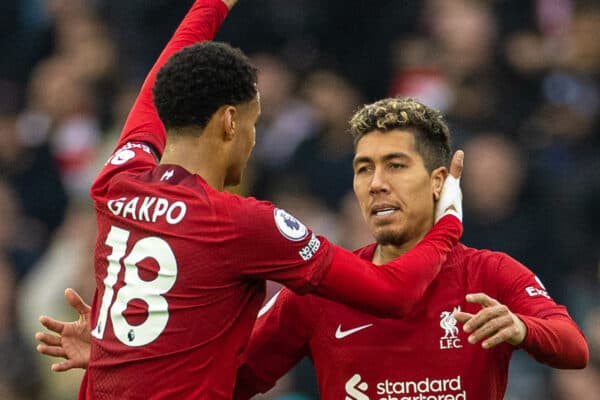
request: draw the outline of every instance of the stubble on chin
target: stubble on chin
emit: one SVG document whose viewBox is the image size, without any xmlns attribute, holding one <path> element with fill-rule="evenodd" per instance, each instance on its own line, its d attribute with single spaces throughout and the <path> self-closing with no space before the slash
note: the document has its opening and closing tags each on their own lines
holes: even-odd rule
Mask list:
<svg viewBox="0 0 600 400">
<path fill-rule="evenodd" d="M 395 230 L 382 230 L 374 234 L 375 238 L 378 245 L 390 245 L 399 246 L 404 244 L 407 240 L 406 236 L 403 231 Z"/>
</svg>

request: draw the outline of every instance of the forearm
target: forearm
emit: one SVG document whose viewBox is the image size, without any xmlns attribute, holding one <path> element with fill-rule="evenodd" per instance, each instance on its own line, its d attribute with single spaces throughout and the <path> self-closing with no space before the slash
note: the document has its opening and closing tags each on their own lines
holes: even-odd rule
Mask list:
<svg viewBox="0 0 600 400">
<path fill-rule="evenodd" d="M 187 14 L 162 52 L 146 78 L 136 101 L 126 121 L 118 146 L 119 148 L 128 141 L 136 140 L 143 141 L 153 146 L 160 157 L 164 148 L 166 139 L 165 129 L 158 117 L 156 109 L 152 100 L 152 89 L 158 72 L 171 56 L 179 50 L 195 43 L 212 39 L 226 16 L 229 9 L 222 0 L 197 0 Z"/>
<path fill-rule="evenodd" d="M 578 369 L 585 368 L 589 359 L 589 351 L 586 340 L 581 332 L 574 322 L 568 316 L 560 315 L 554 315 L 544 318 L 540 318 L 524 315 L 516 314 L 527 325 L 527 334 L 524 341 L 519 347 L 526 351 L 537 360 L 554 368 L 571 369 Z"/>
<path fill-rule="evenodd" d="M 362 310 L 381 317 L 402 317 L 407 315 L 421 298 L 426 290 L 437 276 L 444 261 L 457 242 L 462 232 L 462 224 L 453 216 L 443 217 L 413 249 L 388 264 L 377 266 L 362 260 L 357 260 L 354 255 L 340 248 L 336 248 L 334 258 L 329 270 L 317 288 L 317 294 Z"/>
</svg>

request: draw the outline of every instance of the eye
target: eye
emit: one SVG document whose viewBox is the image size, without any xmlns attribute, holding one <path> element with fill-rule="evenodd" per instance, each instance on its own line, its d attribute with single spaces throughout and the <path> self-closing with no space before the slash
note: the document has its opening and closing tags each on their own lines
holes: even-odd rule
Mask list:
<svg viewBox="0 0 600 400">
<path fill-rule="evenodd" d="M 395 170 L 403 169 L 407 167 L 407 165 L 406 164 L 398 163 L 390 163 L 389 166 L 390 169 Z"/>
<path fill-rule="evenodd" d="M 369 172 L 371 169 L 371 167 L 367 165 L 361 165 L 357 167 L 356 166 L 355 173 L 357 174 L 361 174 Z"/>
</svg>

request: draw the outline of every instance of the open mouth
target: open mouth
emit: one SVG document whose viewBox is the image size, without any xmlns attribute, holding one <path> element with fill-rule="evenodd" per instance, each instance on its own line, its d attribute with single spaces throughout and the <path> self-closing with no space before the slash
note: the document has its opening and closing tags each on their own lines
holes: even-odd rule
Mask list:
<svg viewBox="0 0 600 400">
<path fill-rule="evenodd" d="M 383 208 L 380 208 L 374 209 L 372 213 L 374 216 L 381 217 L 387 216 L 392 214 L 397 211 L 398 211 L 398 208 L 392 207 L 387 207 Z"/>
</svg>

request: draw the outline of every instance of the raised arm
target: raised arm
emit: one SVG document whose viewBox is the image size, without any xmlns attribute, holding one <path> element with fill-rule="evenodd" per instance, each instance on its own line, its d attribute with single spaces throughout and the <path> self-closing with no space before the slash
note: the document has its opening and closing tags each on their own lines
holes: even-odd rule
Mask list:
<svg viewBox="0 0 600 400">
<path fill-rule="evenodd" d="M 179 50 L 189 45 L 212 39 L 231 8 L 236 4 L 237 0 L 196 0 L 167 44 L 149 73 L 131 110 L 120 137 L 117 148 L 122 148 L 128 141 L 143 142 L 151 146 L 158 156 L 162 155 L 166 139 L 164 127 L 159 118 L 152 99 L 152 89 L 158 72 L 171 56 Z M 80 320 L 72 322 L 59 321 L 43 315 L 40 319 L 41 324 L 50 330 L 60 335 L 58 336 L 47 333 L 38 332 L 35 338 L 41 343 L 37 348 L 38 352 L 51 356 L 62 357 L 67 360 L 51 365 L 54 371 L 64 371 L 74 368 L 85 368 L 89 360 L 90 326 L 89 316 L 90 309 L 75 291 L 67 289 L 65 295 L 69 304 L 79 312 Z M 93 193 L 101 190 L 106 182 L 106 176 L 102 172 L 92 188 Z M 119 165 L 118 158 L 114 165 Z"/>
<path fill-rule="evenodd" d="M 165 129 L 159 118 L 152 100 L 152 90 L 158 71 L 166 62 L 172 54 L 185 47 L 201 41 L 212 40 L 228 12 L 238 0 L 196 0 L 193 5 L 160 55 L 147 77 L 128 117 L 120 137 L 117 148 L 119 148 L 129 141 L 139 141 L 149 143 L 160 158 L 164 147 L 166 138 Z"/>
<path fill-rule="evenodd" d="M 420 243 L 408 252 L 388 264 L 378 266 L 356 258 L 354 254 L 339 247 L 335 247 L 333 261 L 328 272 L 319 284 L 316 293 L 329 299 L 347 304 L 380 317 L 403 317 L 410 313 L 415 304 L 421 299 L 426 290 L 439 273 L 442 264 L 462 234 L 462 224 L 455 216 L 445 216 L 436 224 Z"/>
</svg>

